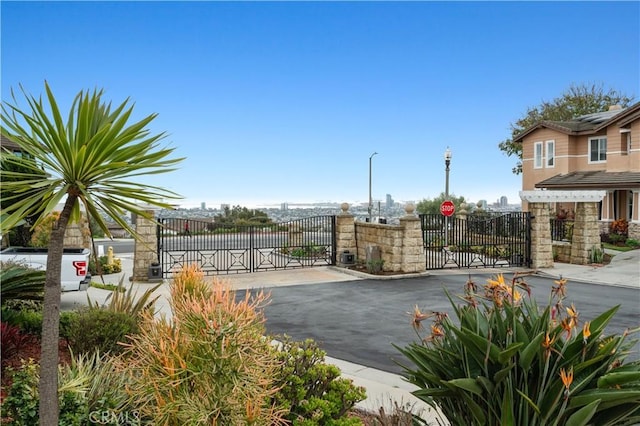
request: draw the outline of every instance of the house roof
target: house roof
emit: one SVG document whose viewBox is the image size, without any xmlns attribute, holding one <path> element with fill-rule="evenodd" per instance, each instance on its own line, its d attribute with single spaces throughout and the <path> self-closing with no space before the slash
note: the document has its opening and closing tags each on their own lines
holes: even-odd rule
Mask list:
<svg viewBox="0 0 640 426">
<path fill-rule="evenodd" d="M 521 132 L 518 136 L 514 138 L 514 142 L 522 142 L 523 138 L 537 129 L 548 128 L 570 135 L 596 134 L 605 128 L 615 123 L 622 127 L 639 118 L 640 118 L 640 102 L 624 109 L 614 109 L 607 111 L 583 115 L 567 121 L 542 121 Z"/>
<path fill-rule="evenodd" d="M 577 171 L 569 173 L 557 175 L 537 183 L 535 188 L 558 189 L 617 189 L 640 188 L 640 172 L 617 172 L 595 171 Z"/>
<path fill-rule="evenodd" d="M 1 133 L 0 135 L 0 146 L 5 149 L 12 151 L 20 150 L 20 147 L 14 142 Z"/>
</svg>

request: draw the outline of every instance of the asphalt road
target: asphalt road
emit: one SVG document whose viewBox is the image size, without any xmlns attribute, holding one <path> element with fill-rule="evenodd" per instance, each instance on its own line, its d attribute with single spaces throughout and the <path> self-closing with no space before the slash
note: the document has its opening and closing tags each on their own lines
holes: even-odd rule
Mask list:
<svg viewBox="0 0 640 426">
<path fill-rule="evenodd" d="M 402 346 L 419 339 L 410 324 L 409 313 L 416 304 L 423 310 L 444 311 L 454 318 L 451 306 L 444 293 L 443 287 L 453 294 L 461 294 L 463 285 L 467 277 L 458 275 L 391 280 L 364 280 L 271 288 L 271 303 L 265 308 L 266 324 L 268 332 L 279 335 L 286 334 L 297 340 L 312 338 L 317 341 L 329 356 L 389 372 L 400 373 L 402 369 L 396 361 L 404 362 L 403 357 L 391 344 Z M 580 313 L 580 324 L 592 319 L 614 305 L 622 305 L 605 333 L 622 333 L 625 329 L 640 327 L 640 290 L 627 288 L 568 282 L 565 306 L 570 306 L 573 302 Z M 553 280 L 530 276 L 527 281 L 533 288 L 533 294 L 539 304 L 547 304 Z M 476 283 L 482 286 L 491 275 L 472 275 Z M 636 344 L 632 358 L 639 359 L 640 345 Z"/>
<path fill-rule="evenodd" d="M 103 239 L 95 239 L 95 243 L 96 247 L 103 246 L 103 250 L 106 255 L 108 247 L 112 247 L 114 251 L 114 254 L 132 254 L 134 251 L 134 247 L 135 241 L 132 239 L 117 239 L 113 240 Z"/>
</svg>

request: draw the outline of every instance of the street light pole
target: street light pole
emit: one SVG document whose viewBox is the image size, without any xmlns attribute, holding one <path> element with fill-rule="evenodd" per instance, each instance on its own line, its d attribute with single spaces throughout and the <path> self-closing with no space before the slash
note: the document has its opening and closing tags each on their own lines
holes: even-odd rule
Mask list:
<svg viewBox="0 0 640 426">
<path fill-rule="evenodd" d="M 373 206 L 372 197 L 372 160 L 373 156 L 377 155 L 379 153 L 375 152 L 370 155 L 369 160 L 369 198 L 368 209 L 369 223 L 373 222 L 372 221 L 372 210 Z"/>
<path fill-rule="evenodd" d="M 445 182 L 445 201 L 449 200 L 449 180 L 450 164 L 452 156 L 451 151 L 448 146 L 444 154 L 445 164 L 445 171 L 446 175 Z M 448 247 L 448 216 L 445 216 L 445 247 Z"/>
</svg>

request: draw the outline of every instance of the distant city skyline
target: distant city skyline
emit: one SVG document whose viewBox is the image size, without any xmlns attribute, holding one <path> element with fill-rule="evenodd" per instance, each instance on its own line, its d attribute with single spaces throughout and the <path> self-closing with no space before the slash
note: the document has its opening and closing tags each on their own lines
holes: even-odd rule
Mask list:
<svg viewBox="0 0 640 426">
<path fill-rule="evenodd" d="M 141 182 L 170 189 L 184 198 L 170 202 L 183 206 L 255 205 L 327 201 L 367 204 L 370 163 L 373 198 L 384 203 L 388 193 L 399 202 L 433 199 L 445 191 L 444 151 L 451 148 L 450 194 L 492 203 L 504 196 L 518 204 L 522 178 L 511 173 L 518 159 L 505 156 L 497 144 L 511 136 L 511 125 L 531 107 L 558 97 L 573 84 L 603 85 L 635 98 L 640 94 L 640 2 L 228 2 L 87 2 L 3 1 L 1 5 L 1 97 L 6 103 L 14 90 L 21 107 L 25 107 L 20 88 L 37 97 L 43 94 L 45 80 L 50 84 L 64 115 L 79 90 L 104 89 L 104 98 L 117 105 L 129 97 L 135 104 L 133 119 L 159 114 L 149 127 L 152 134 L 167 132 L 163 144 L 175 148 L 175 156 L 186 158 L 175 172 L 141 178 Z"/>
<path fill-rule="evenodd" d="M 238 206 L 249 208 L 277 208 L 284 209 L 288 208 L 311 207 L 322 205 L 333 206 L 339 206 L 341 203 L 346 202 L 352 206 L 366 207 L 369 201 L 353 202 L 332 200 L 328 200 L 313 202 L 299 202 L 295 201 L 275 201 L 263 203 L 228 203 L 230 202 L 217 203 L 206 201 L 195 202 L 192 204 L 180 204 L 176 206 L 179 208 L 192 209 L 197 208 L 204 209 L 222 210 L 226 207 Z M 477 200 L 465 200 L 475 205 L 479 202 L 484 202 L 484 206 L 491 205 L 499 205 L 503 207 L 509 205 L 521 205 L 520 201 L 514 202 L 510 201 L 507 196 L 502 196 L 495 200 L 487 200 L 483 199 Z M 388 208 L 386 201 L 390 194 L 386 194 L 385 199 L 373 199 L 374 207 L 376 211 L 379 203 L 384 208 Z M 423 199 L 409 200 L 397 200 L 393 199 L 394 205 L 404 205 L 410 202 L 416 204 Z"/>
</svg>

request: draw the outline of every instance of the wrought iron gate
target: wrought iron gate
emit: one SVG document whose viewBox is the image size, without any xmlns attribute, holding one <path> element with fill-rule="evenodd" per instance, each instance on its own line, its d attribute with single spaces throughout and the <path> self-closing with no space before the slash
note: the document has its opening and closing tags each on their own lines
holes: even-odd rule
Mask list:
<svg viewBox="0 0 640 426">
<path fill-rule="evenodd" d="M 189 263 L 196 263 L 206 275 L 241 273 L 330 265 L 336 265 L 335 216 L 317 216 L 273 224 L 244 226 L 225 225 L 199 220 L 176 218 L 160 218 L 157 227 L 159 260 L 164 276 L 168 276 L 174 271 Z"/>
<path fill-rule="evenodd" d="M 526 212 L 518 213 L 493 213 L 471 214 L 464 219 L 457 217 L 446 218 L 439 214 L 420 215 L 425 252 L 427 269 L 516 266 L 531 266 L 531 238 L 530 215 Z"/>
</svg>

